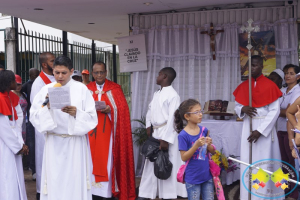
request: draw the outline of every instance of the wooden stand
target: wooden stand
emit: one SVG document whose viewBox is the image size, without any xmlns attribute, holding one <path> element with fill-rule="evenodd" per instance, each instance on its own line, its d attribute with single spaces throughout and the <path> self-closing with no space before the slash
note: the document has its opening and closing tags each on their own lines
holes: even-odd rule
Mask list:
<svg viewBox="0 0 300 200">
<path fill-rule="evenodd" d="M 233 116 L 233 114 L 225 113 L 210 113 L 211 116 L 219 116 L 220 118 L 219 119 L 215 118 L 217 120 L 228 120 L 230 119 L 225 119 L 225 116 Z"/>
</svg>

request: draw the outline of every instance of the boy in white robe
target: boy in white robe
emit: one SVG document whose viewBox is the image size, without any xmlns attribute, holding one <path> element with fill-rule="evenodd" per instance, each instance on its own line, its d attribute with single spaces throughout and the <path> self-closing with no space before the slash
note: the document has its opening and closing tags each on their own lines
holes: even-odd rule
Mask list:
<svg viewBox="0 0 300 200">
<path fill-rule="evenodd" d="M 159 198 L 168 199 L 175 199 L 179 196 L 183 197 L 187 197 L 187 193 L 184 184 L 177 182 L 177 171 L 182 163 L 179 150 L 178 149 L 178 135 L 174 128 L 174 116 L 175 110 L 180 106 L 180 97 L 171 85 L 173 81 L 176 77 L 176 73 L 174 69 L 170 67 L 166 67 L 161 70 L 160 71 L 156 81 L 161 87 L 160 91 L 155 92 L 147 113 L 146 118 L 147 135 L 150 136 L 151 123 L 154 129 L 152 136 L 160 141 L 160 149 L 164 150 L 168 149 L 169 155 L 169 159 L 173 165 L 171 176 L 166 180 L 159 180 L 154 174 L 154 163 L 146 159 L 139 189 L 139 199 L 144 199 L 146 198 L 155 199 L 158 193 Z"/>
<path fill-rule="evenodd" d="M 87 133 L 95 127 L 98 121 L 94 101 L 91 94 L 85 85 L 70 78 L 74 70 L 70 59 L 65 56 L 60 56 L 55 59 L 53 69 L 54 74 L 56 81 L 62 85 L 62 87 L 69 88 L 70 92 L 70 99 L 71 105 L 60 109 L 51 109 L 49 102 L 46 107 L 41 107 L 48 93 L 48 88 L 55 86 L 55 82 L 44 86 L 34 99 L 30 112 L 30 121 L 40 133 L 45 133 L 45 143 L 43 159 L 41 186 L 41 200 L 63 200 L 67 199 L 78 200 L 92 200 L 91 190 L 90 169 L 90 150 L 87 138 Z"/>
</svg>

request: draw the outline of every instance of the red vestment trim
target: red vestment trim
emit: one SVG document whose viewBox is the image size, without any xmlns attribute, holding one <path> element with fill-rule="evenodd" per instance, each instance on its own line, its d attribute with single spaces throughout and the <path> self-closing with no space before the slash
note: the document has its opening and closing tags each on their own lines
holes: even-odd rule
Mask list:
<svg viewBox="0 0 300 200">
<path fill-rule="evenodd" d="M 113 138 L 113 163 L 111 175 L 112 181 L 112 190 L 113 196 L 117 197 L 121 200 L 135 200 L 136 196 L 135 191 L 135 184 L 134 161 L 133 154 L 132 137 L 130 115 L 128 106 L 127 102 L 120 85 L 106 79 L 105 84 L 102 91 L 105 93 L 101 95 L 101 100 L 106 102 L 106 104 L 110 106 L 111 110 L 111 126 L 113 135 L 112 140 Z M 91 82 L 87 86 L 93 93 L 94 100 L 98 100 L 98 94 L 94 93 L 97 89 L 95 82 Z M 113 98 L 112 101 L 109 98 L 108 94 L 106 94 L 111 92 Z M 114 106 L 116 106 L 116 110 L 114 110 Z M 116 122 L 116 126 L 114 126 L 114 122 Z M 117 116 L 114 114 L 117 113 Z M 101 130 L 102 127 L 99 128 Z"/>
<path fill-rule="evenodd" d="M 14 93 L 10 91 L 9 93 L 7 92 L 1 93 L 0 91 L 0 113 L 6 116 L 8 116 L 11 121 L 13 120 L 12 115 L 12 110 L 14 113 L 14 117 L 16 121 L 18 118 L 17 113 L 15 109 L 15 108 L 18 104 L 19 100 L 19 97 Z"/>
<path fill-rule="evenodd" d="M 252 107 L 256 107 L 257 108 L 265 106 L 275 101 L 280 97 L 282 96 L 282 93 L 276 84 L 267 78 L 263 75 L 261 75 L 255 80 L 253 77 L 251 82 L 252 86 Z M 249 80 L 246 80 L 237 87 L 233 93 L 235 97 L 235 101 L 239 103 L 244 106 L 249 106 Z M 256 80 L 256 85 L 254 86 L 255 82 Z"/>
<path fill-rule="evenodd" d="M 52 83 L 50 79 L 45 75 L 43 71 L 41 71 L 41 73 L 39 75 L 42 79 L 46 85 Z"/>
<path fill-rule="evenodd" d="M 98 120 L 98 124 L 96 128 L 93 130 L 89 132 L 89 138 L 92 157 L 93 165 L 93 173 L 95 177 L 95 181 L 98 182 L 105 182 L 109 181 L 108 177 L 107 168 L 109 152 L 109 147 L 111 132 L 111 122 L 108 115 L 100 112 L 101 111 L 97 111 Z M 96 83 L 95 85 L 88 85 L 88 89 L 89 89 L 94 92 L 93 93 L 93 97 L 95 101 L 98 101 L 98 94 L 94 93 L 97 91 Z M 107 105 L 108 103 L 105 99 L 104 95 L 101 96 L 101 101 L 105 101 Z"/>
</svg>

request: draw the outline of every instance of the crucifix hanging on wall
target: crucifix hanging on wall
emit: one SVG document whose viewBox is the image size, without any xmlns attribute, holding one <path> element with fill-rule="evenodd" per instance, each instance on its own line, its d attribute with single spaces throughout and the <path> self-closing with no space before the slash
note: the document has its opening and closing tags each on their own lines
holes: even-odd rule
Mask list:
<svg viewBox="0 0 300 200">
<path fill-rule="evenodd" d="M 210 23 L 210 31 L 201 31 L 201 34 L 208 34 L 206 35 L 210 36 L 210 44 L 212 52 L 213 58 L 213 60 L 216 60 L 215 49 L 215 36 L 219 33 L 221 33 L 225 31 L 223 30 L 216 30 L 215 32 L 213 25 L 213 23 Z"/>
</svg>

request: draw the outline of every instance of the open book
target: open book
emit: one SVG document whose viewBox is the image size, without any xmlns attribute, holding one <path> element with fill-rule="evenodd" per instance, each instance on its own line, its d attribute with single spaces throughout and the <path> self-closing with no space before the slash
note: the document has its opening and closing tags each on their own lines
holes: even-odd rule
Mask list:
<svg viewBox="0 0 300 200">
<path fill-rule="evenodd" d="M 235 109 L 235 103 L 233 102 L 218 100 L 212 100 L 205 102 L 204 109 L 204 114 L 215 113 L 220 113 L 235 114 L 234 107 Z"/>
</svg>

